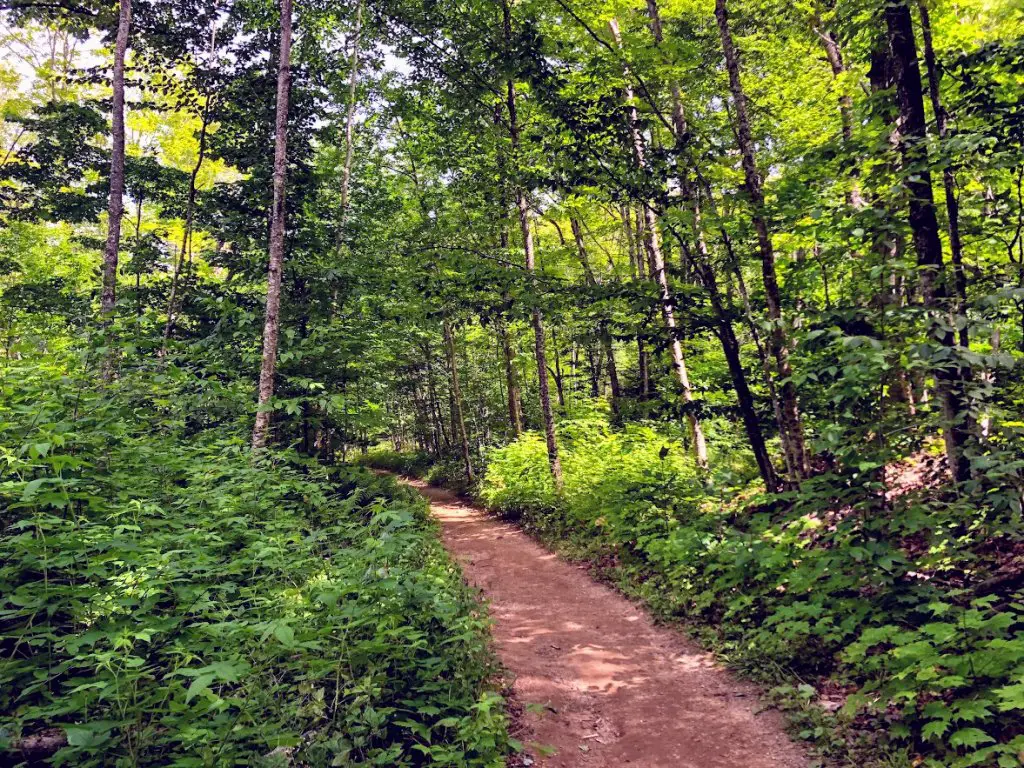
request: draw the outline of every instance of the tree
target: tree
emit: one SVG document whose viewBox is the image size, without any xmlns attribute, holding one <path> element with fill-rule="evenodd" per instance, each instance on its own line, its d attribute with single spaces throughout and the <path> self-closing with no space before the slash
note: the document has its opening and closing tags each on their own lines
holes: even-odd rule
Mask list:
<svg viewBox="0 0 1024 768">
<path fill-rule="evenodd" d="M 117 276 L 125 179 L 125 126 L 124 122 L 125 78 L 124 73 L 132 16 L 132 0 L 120 0 L 111 84 L 112 92 L 111 157 L 108 208 L 107 236 L 104 250 L 101 307 L 101 314 L 106 320 L 113 313 L 116 299 Z"/>
<path fill-rule="evenodd" d="M 803 429 L 789 357 L 789 348 L 784 329 L 781 302 L 772 241 L 764 211 L 765 202 L 762 190 L 762 182 L 756 159 L 745 93 L 741 82 L 739 57 L 732 38 L 726 0 L 716 0 L 715 10 L 729 81 L 733 104 L 736 139 L 740 151 L 746 191 L 752 209 L 751 218 L 756 231 L 771 330 L 769 337 L 778 375 L 781 379 L 780 387 L 781 413 L 780 433 L 794 480 L 802 479 L 810 470 L 804 442 Z"/>
<path fill-rule="evenodd" d="M 887 4 L 884 14 L 899 115 L 896 131 L 904 169 L 902 183 L 907 193 L 908 216 L 919 270 L 919 285 L 924 304 L 930 311 L 930 336 L 951 353 L 937 362 L 935 373 L 938 393 L 942 402 L 944 434 L 947 458 L 954 477 L 961 482 L 970 478 L 970 462 L 965 450 L 969 437 L 963 387 L 969 375 L 952 352 L 957 344 L 953 328 L 949 325 L 950 298 L 934 201 L 927 144 L 923 91 L 909 5 L 903 0 Z"/>
<path fill-rule="evenodd" d="M 288 162 L 287 139 L 291 65 L 292 5 L 291 0 L 280 0 L 280 40 L 278 52 L 273 184 L 273 197 L 270 220 L 269 256 L 267 278 L 267 293 L 263 337 L 263 349 L 258 388 L 258 407 L 252 435 L 253 451 L 259 451 L 265 446 L 272 413 L 271 400 L 273 396 L 280 320 L 281 285 L 284 260 L 286 228 L 286 187 Z"/>
</svg>

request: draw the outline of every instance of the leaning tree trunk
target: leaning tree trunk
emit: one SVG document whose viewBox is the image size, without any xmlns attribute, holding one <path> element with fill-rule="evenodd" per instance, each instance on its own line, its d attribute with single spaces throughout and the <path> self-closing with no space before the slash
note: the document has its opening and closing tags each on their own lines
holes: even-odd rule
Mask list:
<svg viewBox="0 0 1024 768">
<path fill-rule="evenodd" d="M 292 0 L 280 0 L 280 39 L 276 101 L 275 146 L 268 273 L 268 286 L 264 326 L 262 359 L 258 391 L 258 407 L 252 437 L 253 451 L 262 450 L 266 443 L 271 417 L 270 402 L 273 397 L 279 329 L 280 297 L 284 257 L 286 214 L 287 139 L 290 82 L 290 68 Z"/>
<path fill-rule="evenodd" d="M 919 285 L 924 304 L 930 311 L 929 334 L 954 357 L 950 364 L 936 366 L 934 373 L 942 407 L 947 458 L 954 477 L 959 482 L 970 478 L 970 464 L 964 450 L 969 434 L 963 388 L 969 375 L 955 358 L 956 337 L 947 320 L 951 304 L 933 195 L 927 144 L 923 92 L 910 9 L 906 0 L 894 0 L 886 5 L 884 15 L 899 116 L 897 135 L 904 168 L 913 168 L 915 172 L 906 175 L 903 184 L 908 196 L 908 215 L 919 272 Z"/>
<path fill-rule="evenodd" d="M 210 101 L 213 97 L 208 97 L 203 111 L 199 142 L 197 161 L 190 174 L 186 208 L 186 216 L 180 251 L 173 270 L 167 313 L 162 342 L 161 353 L 165 352 L 170 336 L 174 329 L 177 307 L 179 284 L 185 265 L 187 254 L 191 252 L 198 176 L 204 163 L 210 112 Z"/>
<path fill-rule="evenodd" d="M 642 203 L 644 230 L 642 239 L 651 275 L 659 289 L 662 319 L 670 338 L 670 348 L 674 372 L 682 391 L 683 398 L 687 405 L 694 402 L 674 313 L 674 299 L 669 286 L 658 234 L 657 215 L 648 200 Z M 627 105 L 627 124 L 636 166 L 643 171 L 647 169 L 645 141 L 640 128 L 637 110 L 633 103 L 633 89 L 627 85 L 625 89 L 625 101 Z M 706 442 L 701 425 L 694 412 L 687 410 L 686 418 L 697 464 L 703 468 L 708 464 Z M 622 45 L 617 19 L 609 20 L 610 31 L 617 45 Z"/>
<path fill-rule="evenodd" d="M 112 143 L 108 207 L 108 229 L 104 252 L 101 303 L 101 316 L 108 322 L 116 304 L 116 289 L 125 180 L 125 62 L 132 17 L 131 0 L 121 0 L 114 52 L 114 62 L 112 76 L 112 122 L 111 131 Z"/>
<path fill-rule="evenodd" d="M 789 465 L 793 467 L 794 480 L 799 480 L 807 476 L 809 470 L 796 389 L 793 381 L 787 341 L 783 327 L 781 304 L 773 247 L 765 215 L 761 176 L 757 167 L 745 93 L 741 84 L 739 56 L 734 44 L 729 26 L 726 0 L 716 0 L 715 11 L 735 109 L 735 129 L 740 152 L 746 190 L 752 206 L 752 220 L 757 236 L 762 268 L 762 273 L 771 325 L 770 344 L 780 379 L 781 433 L 784 448 L 789 455 Z"/>
<path fill-rule="evenodd" d="M 684 168 L 679 174 L 681 195 L 692 216 L 692 228 L 697 254 L 689 259 L 696 266 L 696 271 L 709 294 L 718 326 L 718 334 L 729 369 L 748 440 L 767 490 L 772 493 L 780 488 L 779 479 L 767 449 L 741 358 L 740 347 L 731 319 L 722 301 L 703 229 L 701 204 L 693 180 Z M 672 107 L 672 129 L 677 149 L 685 150 L 688 130 L 679 87 L 674 82 L 671 87 Z M 657 0 L 646 0 L 651 31 L 658 48 L 665 41 Z M 680 236 L 679 241 L 685 261 L 687 249 L 685 242 Z M 709 193 L 709 203 L 713 204 Z"/>
</svg>

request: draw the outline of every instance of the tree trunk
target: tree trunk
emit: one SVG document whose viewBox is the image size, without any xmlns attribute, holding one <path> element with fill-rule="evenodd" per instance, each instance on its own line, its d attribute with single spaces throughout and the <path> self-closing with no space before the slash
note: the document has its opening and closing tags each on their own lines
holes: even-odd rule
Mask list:
<svg viewBox="0 0 1024 768">
<path fill-rule="evenodd" d="M 969 330 L 966 323 L 967 299 L 967 281 L 963 263 L 963 251 L 959 225 L 959 204 L 952 162 L 945 162 L 943 169 L 943 182 L 948 231 L 956 296 L 955 317 L 962 327 L 958 328 L 959 345 L 969 349 Z M 940 87 L 940 76 L 933 47 L 929 13 L 925 0 L 918 0 L 922 26 L 922 35 L 930 98 L 935 118 L 938 137 L 943 144 L 948 136 L 948 116 L 941 102 Z"/>
<path fill-rule="evenodd" d="M 561 465 L 558 453 L 553 412 L 551 404 L 547 368 L 544 325 L 540 308 L 534 307 L 531 312 L 531 321 L 534 331 L 535 353 L 538 375 L 539 394 L 545 433 L 550 470 L 557 488 L 561 489 L 563 482 Z M 530 211 L 524 192 L 518 188 L 516 194 L 527 269 L 533 275 L 536 269 L 532 232 L 530 225 Z M 514 86 L 510 80 L 508 85 L 510 109 L 514 103 Z M 511 125 L 516 124 L 513 118 Z"/>
<path fill-rule="evenodd" d="M 441 406 L 438 396 L 435 376 L 432 361 L 432 355 L 428 339 L 424 344 L 424 354 L 427 377 L 428 393 L 430 401 L 430 411 L 436 432 L 439 436 L 438 447 L 439 451 L 442 441 L 446 449 L 451 449 L 451 440 L 445 429 Z"/>
<path fill-rule="evenodd" d="M 203 111 L 197 160 L 190 175 L 187 202 L 185 224 L 179 256 L 175 263 L 168 302 L 167 315 L 164 329 L 161 354 L 165 352 L 168 341 L 174 328 L 177 303 L 177 296 L 180 277 L 185 264 L 186 256 L 191 250 L 195 206 L 197 191 L 197 178 L 201 170 L 205 157 L 210 111 L 210 105 L 211 97 L 208 97 Z"/>
<path fill-rule="evenodd" d="M 771 324 L 770 345 L 780 379 L 781 437 L 796 481 L 807 476 L 809 469 L 796 390 L 789 361 L 789 350 L 783 326 L 780 295 L 776 272 L 774 252 L 764 211 L 764 200 L 760 175 L 757 166 L 745 95 L 740 78 L 740 64 L 729 26 L 726 0 L 716 0 L 715 14 L 719 29 L 736 115 L 735 125 L 747 192 L 752 206 L 752 220 L 757 236 L 767 303 Z"/>
<path fill-rule="evenodd" d="M 820 18 L 815 18 L 815 31 L 822 44 L 834 78 L 839 78 L 845 71 L 845 66 L 839 45 L 833 32 L 823 27 Z M 852 138 L 853 117 L 852 112 L 852 100 L 849 94 L 843 91 L 839 98 L 839 107 L 842 129 L 842 135 L 845 142 L 849 142 Z"/>
<path fill-rule="evenodd" d="M 615 358 L 613 342 L 609 328 L 609 321 L 603 316 L 598 322 L 598 334 L 604 352 L 611 391 L 611 404 L 613 412 L 617 413 L 621 396 L 621 390 Z M 570 216 L 570 225 L 573 233 L 579 259 L 583 268 L 587 282 L 591 287 L 595 287 L 601 283 L 592 269 L 586 249 L 581 226 L 577 218 Z"/>
<path fill-rule="evenodd" d="M 919 285 L 924 303 L 931 313 L 929 334 L 944 347 L 952 351 L 958 343 L 946 319 L 951 307 L 930 175 L 922 85 L 910 9 L 906 0 L 894 0 L 885 6 L 884 15 L 899 114 L 897 129 L 898 143 L 904 166 L 915 170 L 904 178 L 903 184 L 908 194 L 908 215 L 919 271 Z M 942 404 L 946 453 L 953 476 L 959 482 L 970 478 L 970 464 L 964 450 L 969 434 L 962 386 L 967 378 L 957 359 L 935 368 L 936 389 Z"/>
<path fill-rule="evenodd" d="M 523 429 L 521 405 L 521 396 L 519 388 L 518 377 L 514 362 L 515 357 L 507 325 L 502 318 L 496 324 L 501 347 L 504 372 L 506 381 L 509 422 L 516 440 L 520 437 Z"/>
<path fill-rule="evenodd" d="M 253 451 L 261 451 L 266 443 L 271 417 L 270 402 L 273 395 L 279 330 L 280 297 L 284 257 L 286 216 L 287 137 L 290 83 L 290 60 L 292 25 L 292 0 L 280 0 L 280 41 L 277 84 L 275 128 L 275 147 L 273 181 L 273 195 L 269 249 L 268 286 L 263 337 L 263 349 L 258 391 L 258 407 L 252 437 Z"/>
<path fill-rule="evenodd" d="M 554 356 L 554 367 L 551 372 L 555 380 L 558 402 L 559 406 L 564 409 L 566 405 L 564 390 L 564 384 L 561 367 L 560 355 L 556 332 L 553 327 L 551 333 L 552 345 L 552 349 Z"/>
<path fill-rule="evenodd" d="M 643 266 L 633 228 L 632 218 L 629 206 L 623 205 L 621 211 L 626 238 L 631 267 L 631 275 L 633 280 L 644 279 Z M 650 391 L 650 381 L 648 367 L 648 358 L 642 331 L 637 331 L 636 338 L 638 361 L 638 379 L 641 397 L 644 398 L 648 396 Z"/>
<path fill-rule="evenodd" d="M 531 312 L 531 321 L 533 325 L 540 400 L 550 469 L 556 489 L 560 491 L 564 485 L 556 438 L 555 425 L 548 384 L 544 326 L 540 309 L 534 305 Z M 525 191 L 517 182 L 515 192 L 527 271 L 535 283 L 536 263 L 530 210 Z M 515 161 L 520 141 L 514 80 L 508 79 L 507 84 L 507 106 L 512 157 Z M 510 45 L 512 40 L 511 13 L 508 0 L 503 0 L 503 30 L 506 45 Z"/>
<path fill-rule="evenodd" d="M 111 132 L 112 142 L 108 207 L 108 227 L 104 253 L 101 301 L 101 317 L 108 323 L 116 305 L 116 289 L 125 180 L 125 62 L 132 17 L 131 0 L 120 0 L 118 26 L 116 36 L 112 77 L 112 119 Z"/>
<path fill-rule="evenodd" d="M 350 58 L 350 66 L 349 87 L 345 131 L 345 157 L 342 173 L 340 207 L 341 211 L 339 233 L 339 248 L 343 241 L 344 231 L 348 219 L 351 173 L 354 150 L 354 126 L 358 78 L 360 41 L 363 7 L 362 0 L 358 0 L 356 7 L 355 25 Z"/>
<path fill-rule="evenodd" d="M 659 288 L 662 319 L 670 338 L 670 348 L 674 372 L 681 388 L 684 401 L 688 405 L 694 402 L 674 314 L 674 301 L 668 282 L 658 234 L 656 214 L 648 201 L 644 201 L 642 207 L 644 222 L 643 245 L 646 252 L 650 272 Z M 627 104 L 627 125 L 631 139 L 635 163 L 639 169 L 647 169 L 645 142 L 639 126 L 639 118 L 633 100 L 632 88 L 627 86 L 625 90 L 625 100 Z M 703 468 L 707 466 L 707 450 L 703 431 L 695 413 L 688 410 L 685 417 L 688 425 L 697 464 Z M 622 45 L 617 20 L 613 18 L 608 24 L 617 45 Z"/>
<path fill-rule="evenodd" d="M 443 327 L 445 346 L 451 377 L 451 385 L 454 427 L 457 427 L 457 434 L 459 435 L 461 451 L 468 483 L 472 483 L 474 479 L 469 442 L 463 412 L 462 399 L 454 341 L 450 323 L 446 318 L 443 323 Z"/>
<path fill-rule="evenodd" d="M 695 260 L 697 269 L 708 292 L 718 327 L 718 334 L 726 359 L 747 437 L 767 491 L 774 492 L 780 489 L 779 478 L 771 461 L 756 412 L 753 395 L 748 384 L 740 353 L 740 347 L 730 318 L 724 307 L 706 246 L 702 237 L 698 235 L 699 259 Z M 699 228 L 699 221 L 694 224 Z"/>
</svg>

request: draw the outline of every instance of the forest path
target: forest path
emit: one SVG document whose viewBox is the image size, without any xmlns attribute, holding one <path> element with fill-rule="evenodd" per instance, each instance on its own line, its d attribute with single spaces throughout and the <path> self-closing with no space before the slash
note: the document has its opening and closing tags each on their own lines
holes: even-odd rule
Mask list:
<svg viewBox="0 0 1024 768">
<path fill-rule="evenodd" d="M 794 768 L 809 764 L 805 755 L 784 733 L 781 715 L 773 710 L 761 712 L 757 692 L 715 664 L 712 658 L 674 630 L 656 626 L 648 614 L 611 589 L 594 581 L 586 572 L 557 558 L 514 526 L 495 519 L 447 491 L 416 480 L 403 479 L 429 499 L 434 516 L 443 524 L 444 545 L 459 561 L 470 583 L 481 589 L 488 600 L 498 655 L 513 677 L 514 697 L 526 707 L 521 741 L 557 749 L 554 755 L 535 758 L 543 768 L 619 768 L 626 765 L 642 768 Z"/>
</svg>

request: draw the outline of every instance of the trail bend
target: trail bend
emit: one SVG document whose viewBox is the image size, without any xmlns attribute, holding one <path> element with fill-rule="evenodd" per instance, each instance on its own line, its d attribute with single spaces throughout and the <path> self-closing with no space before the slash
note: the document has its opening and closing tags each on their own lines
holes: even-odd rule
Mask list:
<svg viewBox="0 0 1024 768">
<path fill-rule="evenodd" d="M 781 714 L 773 710 L 763 711 L 755 688 L 736 679 L 680 633 L 657 625 L 645 611 L 543 548 L 516 527 L 498 520 L 447 491 L 416 480 L 402 479 L 429 499 L 433 515 L 442 523 L 444 546 L 458 559 L 470 584 L 480 589 L 489 603 L 497 652 L 511 674 L 514 697 L 527 706 L 520 740 L 557 750 L 547 757 L 534 750 L 536 765 L 545 768 L 768 768 L 802 768 L 810 764 L 805 753 L 785 735 Z"/>
</svg>

